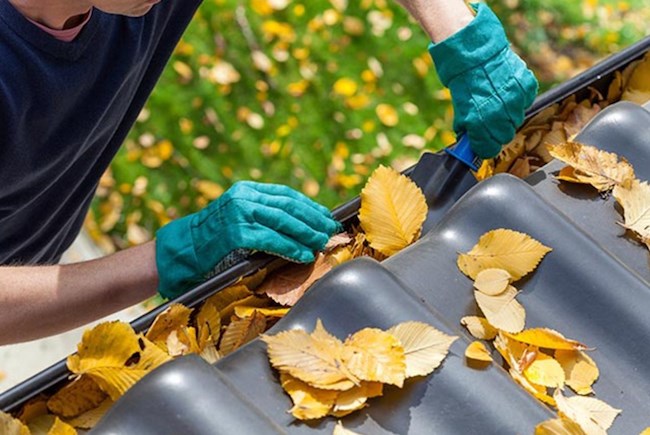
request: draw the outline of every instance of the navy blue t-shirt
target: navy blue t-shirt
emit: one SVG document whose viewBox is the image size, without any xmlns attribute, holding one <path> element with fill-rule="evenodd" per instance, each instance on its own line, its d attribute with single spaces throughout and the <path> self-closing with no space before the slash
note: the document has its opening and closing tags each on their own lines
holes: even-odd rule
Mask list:
<svg viewBox="0 0 650 435">
<path fill-rule="evenodd" d="M 121 145 L 158 79 L 173 50 L 202 0 L 164 0 L 143 17 L 131 18 L 107 14 L 94 10 L 90 20 L 73 42 L 64 42 L 57 40 L 28 21 L 6 0 L 0 0 L 0 264 L 55 263 L 78 234 L 100 178 Z"/>
</svg>

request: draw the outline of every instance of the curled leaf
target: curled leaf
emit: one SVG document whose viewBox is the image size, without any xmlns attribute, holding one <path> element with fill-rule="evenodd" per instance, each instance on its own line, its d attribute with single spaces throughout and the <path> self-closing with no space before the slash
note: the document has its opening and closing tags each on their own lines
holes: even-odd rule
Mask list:
<svg viewBox="0 0 650 435">
<path fill-rule="evenodd" d="M 546 328 L 531 328 L 515 334 L 506 334 L 512 339 L 524 343 L 542 348 L 572 350 L 584 350 L 588 347 L 577 341 L 568 339 L 558 332 L 554 330 Z"/>
<path fill-rule="evenodd" d="M 225 330 L 222 337 L 219 349 L 219 354 L 224 356 L 234 351 L 243 345 L 256 338 L 266 330 L 266 317 L 256 311 L 252 315 L 243 319 L 237 319 L 232 321 Z"/>
<path fill-rule="evenodd" d="M 67 366 L 74 373 L 87 375 L 93 378 L 102 389 L 115 401 L 140 379 L 157 367 L 170 359 L 165 352 L 144 337 L 136 335 L 132 328 L 127 324 L 120 322 L 109 322 L 100 324 L 84 333 L 82 341 L 78 346 L 78 353 L 68 357 Z"/>
<path fill-rule="evenodd" d="M 472 336 L 478 339 L 493 340 L 497 334 L 497 331 L 485 318 L 476 316 L 466 316 L 461 319 L 461 324 L 466 327 Z"/>
<path fill-rule="evenodd" d="M 642 182 L 638 180 L 634 180 L 628 188 L 617 186 L 614 188 L 613 195 L 624 211 L 624 222 L 623 226 L 637 234 L 643 243 L 650 249 L 650 185 L 646 182 Z"/>
<path fill-rule="evenodd" d="M 480 361 L 489 362 L 493 361 L 490 353 L 482 342 L 478 341 L 474 341 L 467 346 L 465 353 L 466 358 Z"/>
<path fill-rule="evenodd" d="M 625 159 L 621 159 L 615 154 L 600 150 L 592 146 L 582 144 L 575 142 L 566 142 L 562 144 L 548 146 L 549 153 L 555 158 L 571 165 L 574 169 L 570 176 L 579 182 L 591 185 L 601 192 L 608 191 L 617 185 L 624 186 L 629 186 L 635 178 L 633 167 Z"/>
</svg>

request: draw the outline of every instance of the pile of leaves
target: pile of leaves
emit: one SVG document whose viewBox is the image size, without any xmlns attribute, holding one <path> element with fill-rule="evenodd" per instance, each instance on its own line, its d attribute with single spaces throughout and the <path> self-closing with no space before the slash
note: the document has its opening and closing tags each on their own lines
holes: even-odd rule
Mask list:
<svg viewBox="0 0 650 435">
<path fill-rule="evenodd" d="M 614 153 L 603 151 L 591 146 L 573 142 L 566 142 L 548 148 L 553 157 L 569 165 L 560 170 L 556 178 L 567 182 L 592 185 L 602 195 L 606 196 L 611 192 L 623 211 L 624 222 L 620 225 L 629 231 L 650 250 L 650 186 L 647 181 L 642 181 L 636 178 L 634 170 L 631 164 Z"/>
<path fill-rule="evenodd" d="M 508 172 L 522 179 L 554 159 L 548 148 L 571 140 L 601 109 L 619 101 L 630 101 L 641 105 L 650 100 L 650 52 L 643 59 L 633 62 L 622 71 L 616 71 L 605 96 L 592 87 L 590 97 L 577 102 L 575 95 L 548 107 L 530 119 L 520 128 L 512 141 L 506 145 L 495 159 L 486 160 L 475 174 L 478 180 L 483 180 L 495 174 Z"/>
<path fill-rule="evenodd" d="M 76 354 L 69 357 L 67 364 L 74 376 L 72 381 L 50 397 L 38 397 L 25 406 L 16 420 L 32 427 L 46 422 L 51 426 L 57 418 L 74 428 L 91 429 L 115 401 L 147 373 L 175 357 L 195 353 L 212 363 L 229 354 L 266 331 L 294 305 L 316 281 L 337 265 L 361 255 L 383 260 L 418 240 L 428 210 L 423 193 L 410 179 L 390 168 L 380 166 L 371 176 L 362 192 L 358 226 L 352 232 L 335 235 L 312 264 L 287 264 L 276 268 L 262 269 L 206 299 L 198 308 L 192 309 L 179 304 L 172 304 L 156 318 L 146 334 L 138 334 L 127 324 L 120 322 L 103 323 L 85 333 Z M 428 326 L 408 325 L 395 326 L 393 333 L 404 340 L 391 351 L 400 354 L 393 357 L 403 371 L 389 382 L 384 378 L 372 379 L 361 371 L 367 368 L 362 360 L 359 369 L 352 355 L 348 359 L 352 376 L 348 383 L 341 384 L 336 392 L 338 404 L 332 415 L 343 415 L 346 401 L 356 395 L 355 406 L 364 406 L 359 401 L 363 393 L 359 388 L 374 387 L 367 394 L 381 393 L 381 381 L 401 386 L 404 378 L 424 374 L 424 370 L 412 359 L 421 355 L 417 350 L 413 356 L 411 339 L 427 341 L 434 334 Z M 373 331 L 360 333 L 344 347 L 353 353 L 365 348 L 367 335 L 378 336 Z M 290 371 L 292 377 L 288 390 L 299 391 L 299 382 L 306 380 Z M 383 331 L 379 337 L 393 337 Z M 397 344 L 399 338 L 392 338 L 390 343 Z M 413 332 L 413 337 L 402 335 Z M 313 415 L 311 410 L 303 415 Z"/>
<path fill-rule="evenodd" d="M 478 243 L 469 252 L 460 254 L 457 261 L 458 267 L 465 275 L 474 280 L 474 294 L 477 304 L 484 316 L 468 316 L 461 319 L 461 324 L 465 326 L 474 338 L 490 342 L 502 357 L 504 365 L 515 382 L 539 400 L 558 409 L 561 418 L 540 424 L 535 431 L 540 434 L 553 434 L 553 428 L 561 427 L 573 434 L 605 434 L 620 411 L 593 397 L 584 397 L 593 393 L 592 386 L 599 376 L 599 370 L 593 359 L 586 352 L 589 348 L 580 342 L 567 338 L 557 331 L 546 328 L 535 328 L 525 329 L 525 309 L 516 299 L 519 292 L 512 284 L 533 271 L 550 249 L 526 234 L 506 229 L 495 229 L 481 236 Z M 482 341 L 475 341 L 467 347 L 465 355 L 470 359 L 487 362 L 492 362 L 491 354 Z M 565 385 L 572 389 L 578 396 L 566 398 L 561 392 Z"/>
<path fill-rule="evenodd" d="M 449 336 L 427 324 L 419 322 L 407 322 L 396 325 L 386 331 L 374 328 L 365 328 L 348 337 L 344 342 L 329 333 L 318 319 L 314 331 L 310 334 L 300 329 L 285 331 L 272 336 L 267 334 L 261 338 L 267 343 L 270 362 L 279 372 L 281 386 L 291 398 L 294 405 L 290 412 L 296 418 L 302 420 L 318 419 L 329 415 L 339 418 L 366 407 L 368 398 L 382 396 L 384 384 L 402 387 L 407 378 L 429 375 L 442 363 L 451 345 L 458 337 Z"/>
</svg>

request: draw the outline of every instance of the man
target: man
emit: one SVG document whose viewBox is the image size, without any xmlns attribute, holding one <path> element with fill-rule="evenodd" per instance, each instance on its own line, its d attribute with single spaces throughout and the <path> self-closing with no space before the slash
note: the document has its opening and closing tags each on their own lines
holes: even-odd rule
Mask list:
<svg viewBox="0 0 650 435">
<path fill-rule="evenodd" d="M 309 262 L 337 227 L 328 210 L 287 187 L 246 182 L 238 183 L 202 211 L 170 223 L 158 232 L 156 240 L 92 262 L 60 266 L 28 266 L 24 264 L 55 263 L 77 235 L 100 177 L 125 138 L 201 0 L 0 0 L 0 217 L 0 264 L 19 264 L 0 268 L 0 344 L 27 340 L 66 330 L 133 304 L 158 292 L 167 297 L 177 296 L 205 278 L 215 267 L 241 249 L 266 251 L 298 262 Z M 538 84 L 523 62 L 511 51 L 499 21 L 484 4 L 469 10 L 461 0 L 399 0 L 432 38 L 431 52 L 442 80 L 450 89 L 454 100 L 456 132 L 468 131 L 474 151 L 482 157 L 492 157 L 510 140 L 535 95 Z"/>
</svg>

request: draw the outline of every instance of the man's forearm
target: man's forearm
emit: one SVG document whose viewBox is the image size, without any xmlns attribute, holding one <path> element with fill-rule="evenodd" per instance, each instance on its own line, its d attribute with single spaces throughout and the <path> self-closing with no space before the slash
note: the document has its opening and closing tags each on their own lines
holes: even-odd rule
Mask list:
<svg viewBox="0 0 650 435">
<path fill-rule="evenodd" d="M 428 0 L 424 1 L 412 0 L 402 0 L 400 1 L 419 23 L 425 32 L 427 32 L 431 40 L 436 43 L 441 41 L 452 35 L 464 27 L 472 21 L 473 15 L 469 8 L 463 0 Z"/>
<path fill-rule="evenodd" d="M 0 345 L 29 340 L 61 332 L 79 326 L 137 303 L 155 294 L 158 283 L 158 278 L 155 257 L 155 242 L 151 242 L 96 260 L 68 265 L 0 267 Z"/>
</svg>

